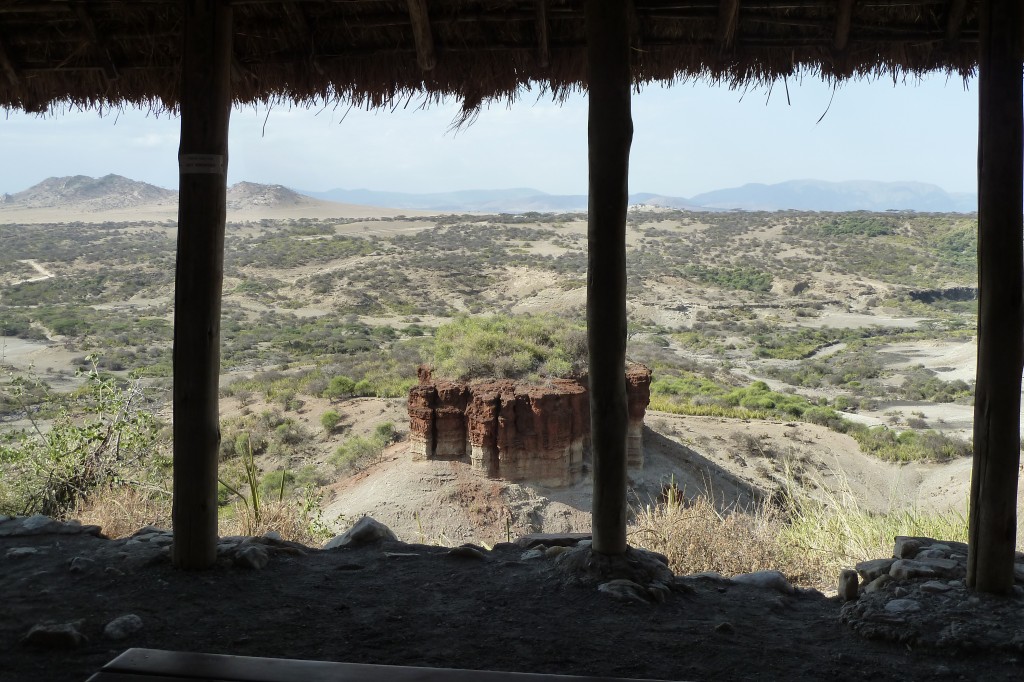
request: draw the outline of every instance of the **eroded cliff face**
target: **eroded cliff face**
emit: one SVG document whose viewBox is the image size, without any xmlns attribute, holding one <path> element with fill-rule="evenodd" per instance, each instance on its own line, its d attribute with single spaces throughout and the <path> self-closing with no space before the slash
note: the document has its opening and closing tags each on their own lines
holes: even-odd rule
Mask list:
<svg viewBox="0 0 1024 682">
<path fill-rule="evenodd" d="M 414 459 L 463 460 L 487 476 L 514 481 L 527 480 L 550 486 L 566 486 L 577 482 L 584 477 L 584 461 L 589 458 L 590 440 L 589 399 L 585 380 L 559 379 L 542 386 L 521 384 L 511 380 L 464 383 L 432 380 L 429 369 L 421 366 L 419 374 L 420 383 L 410 391 L 408 406 L 410 421 L 410 450 Z M 627 455 L 629 467 L 637 468 L 643 465 L 642 429 L 644 416 L 649 400 L 650 370 L 635 364 L 626 374 L 629 417 Z"/>
</svg>

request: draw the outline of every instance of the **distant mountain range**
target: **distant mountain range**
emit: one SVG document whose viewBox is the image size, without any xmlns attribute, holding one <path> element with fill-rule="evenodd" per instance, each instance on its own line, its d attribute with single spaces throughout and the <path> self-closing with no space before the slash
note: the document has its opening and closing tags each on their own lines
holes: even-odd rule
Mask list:
<svg viewBox="0 0 1024 682">
<path fill-rule="evenodd" d="M 837 182 L 798 180 L 769 185 L 752 184 L 700 194 L 689 199 L 648 193 L 631 194 L 630 204 L 690 210 L 752 210 L 867 211 L 910 210 L 925 212 L 975 212 L 976 195 L 949 193 L 936 186 L 924 183 L 859 181 Z M 297 191 L 284 186 L 241 182 L 228 187 L 228 207 L 230 211 L 287 213 L 292 210 L 297 218 L 308 213 L 345 215 L 360 207 L 380 207 L 398 211 L 512 213 L 586 211 L 587 195 L 554 195 L 530 188 L 475 190 L 422 194 L 383 191 L 336 189 L 324 192 Z M 83 176 L 50 178 L 18 193 L 0 195 L 0 212 L 50 209 L 89 213 L 122 212 L 140 208 L 174 211 L 178 192 L 113 174 L 98 178 Z"/>
<path fill-rule="evenodd" d="M 830 182 L 815 180 L 795 180 L 770 185 L 754 183 L 705 193 L 689 198 L 643 193 L 630 194 L 630 204 L 693 210 L 735 210 L 768 211 L 786 210 L 837 211 L 865 210 L 869 211 L 908 210 L 923 212 L 975 212 L 977 204 L 976 194 L 950 193 L 937 186 L 925 183 L 860 181 Z M 512 212 L 516 213 L 531 212 L 586 211 L 587 195 L 553 195 L 529 187 L 498 190 L 477 190 L 424 194 L 379 191 L 335 189 L 324 192 L 300 191 L 304 194 L 326 200 L 374 206 L 432 211 Z"/>
<path fill-rule="evenodd" d="M 175 221 L 178 214 L 178 192 L 110 173 L 98 179 L 82 175 L 49 178 L 25 190 L 11 194 L 0 194 L 0 223 L 69 222 L 77 221 L 96 222 L 138 220 Z M 228 187 L 226 201 L 229 220 L 256 220 L 266 218 L 346 218 L 395 216 L 403 211 L 383 208 L 341 204 L 304 195 L 284 186 L 241 182 Z"/>
</svg>

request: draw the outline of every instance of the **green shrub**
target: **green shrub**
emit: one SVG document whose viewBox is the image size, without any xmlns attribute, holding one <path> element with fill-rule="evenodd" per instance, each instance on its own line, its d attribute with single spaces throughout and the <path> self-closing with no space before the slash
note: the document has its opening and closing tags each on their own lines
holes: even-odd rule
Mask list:
<svg viewBox="0 0 1024 682">
<path fill-rule="evenodd" d="M 347 439 L 336 450 L 330 461 L 338 470 L 357 469 L 365 465 L 378 462 L 384 450 L 395 438 L 395 431 L 393 423 L 385 422 L 377 425 L 372 435 L 368 437 L 354 436 Z"/>
<path fill-rule="evenodd" d="M 535 379 L 541 375 L 565 375 L 584 367 L 587 347 L 585 329 L 582 325 L 554 315 L 528 315 L 518 316 L 496 315 L 489 317 L 473 317 L 463 316 L 437 329 L 431 363 L 439 376 L 461 379 L 484 377 Z"/>
<path fill-rule="evenodd" d="M 332 433 L 341 421 L 341 415 L 337 412 L 333 410 L 328 410 L 321 415 L 320 424 L 328 434 Z"/>
<path fill-rule="evenodd" d="M 328 399 L 335 400 L 352 395 L 354 392 L 356 384 L 352 379 L 346 376 L 335 376 L 330 381 L 327 388 L 323 392 L 323 397 Z"/>
</svg>

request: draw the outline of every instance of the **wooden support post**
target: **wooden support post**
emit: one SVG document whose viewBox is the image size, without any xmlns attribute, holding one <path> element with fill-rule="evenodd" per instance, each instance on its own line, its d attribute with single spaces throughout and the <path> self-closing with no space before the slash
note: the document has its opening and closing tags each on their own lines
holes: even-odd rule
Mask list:
<svg viewBox="0 0 1024 682">
<path fill-rule="evenodd" d="M 429 71 L 436 67 L 436 57 L 426 0 L 407 0 L 409 13 L 415 42 L 418 64 L 423 71 Z"/>
<path fill-rule="evenodd" d="M 105 44 L 105 40 L 100 36 L 87 6 L 82 4 L 75 4 L 74 10 L 85 31 L 88 44 L 98 56 L 103 65 L 104 77 L 109 81 L 117 80 L 119 76 L 117 69 Z"/>
<path fill-rule="evenodd" d="M 719 7 L 719 13 L 717 31 L 717 38 L 721 48 L 724 50 L 730 49 L 734 43 L 738 25 L 740 4 L 740 0 L 721 0 Z"/>
<path fill-rule="evenodd" d="M 547 16 L 547 0 L 537 0 L 536 5 L 536 14 L 535 25 L 537 45 L 538 62 L 540 66 L 545 68 L 549 66 L 550 62 L 549 37 L 549 30 Z"/>
<path fill-rule="evenodd" d="M 20 80 L 14 64 L 7 53 L 2 40 L 0 40 L 0 68 L 2 68 L 9 83 L 14 88 L 19 88 Z"/>
<path fill-rule="evenodd" d="M 967 4 L 967 0 L 950 0 L 947 12 L 947 22 L 946 39 L 948 44 L 955 44 L 959 38 L 965 16 Z"/>
<path fill-rule="evenodd" d="M 980 34 L 979 82 L 979 147 L 978 160 L 979 286 L 978 357 L 974 420 L 974 456 L 969 515 L 968 586 L 985 593 L 1009 593 L 1013 588 L 1017 489 L 1020 454 L 1020 414 L 1021 376 L 1024 369 L 1024 242 L 1024 190 L 1024 154 L 1022 67 L 1024 8 L 1020 0 L 982 0 L 979 4 Z"/>
<path fill-rule="evenodd" d="M 836 51 L 841 53 L 846 50 L 848 44 L 852 20 L 852 13 L 854 0 L 838 0 L 834 43 Z"/>
<path fill-rule="evenodd" d="M 212 566 L 216 558 L 217 528 L 217 466 L 220 437 L 218 399 L 221 297 L 226 206 L 226 176 L 228 157 L 228 130 L 231 102 L 230 79 L 232 60 L 232 18 L 230 4 L 225 0 L 187 0 L 183 3 L 184 27 L 180 101 L 181 133 L 179 152 L 179 210 L 174 323 L 173 374 L 174 497 L 172 513 L 174 537 L 172 556 L 175 567 L 198 570 Z"/>
<path fill-rule="evenodd" d="M 589 95 L 589 193 L 587 303 L 591 427 L 594 477 L 592 509 L 593 550 L 603 554 L 622 554 L 626 551 L 627 429 L 627 409 L 625 380 L 626 322 L 626 252 L 625 233 L 628 198 L 628 166 L 632 135 L 629 24 L 626 0 L 588 0 L 585 4 Z"/>
</svg>

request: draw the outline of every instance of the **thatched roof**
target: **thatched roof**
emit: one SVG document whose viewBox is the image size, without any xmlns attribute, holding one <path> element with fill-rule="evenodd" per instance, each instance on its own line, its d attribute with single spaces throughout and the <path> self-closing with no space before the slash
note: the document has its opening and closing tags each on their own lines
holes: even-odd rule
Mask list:
<svg viewBox="0 0 1024 682">
<path fill-rule="evenodd" d="M 275 101 L 311 103 L 341 99 L 368 106 L 390 105 L 410 95 L 456 96 L 472 107 L 489 98 L 513 98 L 525 86 L 547 88 L 557 97 L 586 86 L 583 0 L 249 0 L 234 0 L 234 42 L 233 97 L 240 103 Z M 977 58 L 976 0 L 633 0 L 634 71 L 637 84 L 705 76 L 734 85 L 802 74 L 834 79 L 867 75 L 918 73 L 940 70 L 967 76 L 973 72 Z M 0 106 L 38 112 L 62 103 L 87 107 L 132 104 L 161 108 L 177 106 L 182 21 L 180 3 L 174 0 L 0 0 Z M 424 10 L 429 20 L 417 21 L 418 10 Z"/>
</svg>

